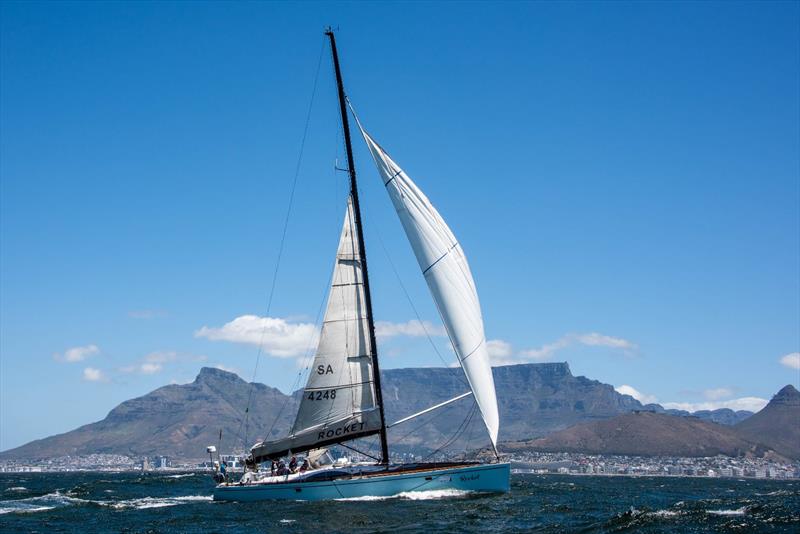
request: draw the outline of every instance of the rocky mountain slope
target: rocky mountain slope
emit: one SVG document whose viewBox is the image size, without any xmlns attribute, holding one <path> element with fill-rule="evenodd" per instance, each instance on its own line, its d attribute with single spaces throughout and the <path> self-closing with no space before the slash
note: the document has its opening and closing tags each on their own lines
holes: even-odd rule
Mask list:
<svg viewBox="0 0 800 534">
<path fill-rule="evenodd" d="M 738 456 L 748 454 L 763 455 L 766 449 L 739 436 L 734 428 L 692 418 L 646 412 L 635 412 L 600 421 L 579 424 L 546 437 L 530 441 L 506 444 L 509 450 L 527 449 L 548 452 L 578 452 L 590 454 L 612 454 L 654 456 L 675 456 L 698 457 L 719 455 Z"/>
<path fill-rule="evenodd" d="M 734 426 L 719 425 L 696 417 L 679 416 L 651 411 L 634 412 L 599 421 L 580 423 L 572 427 L 549 435 L 543 438 L 505 444 L 509 450 L 535 450 L 547 452 L 580 452 L 592 454 L 618 454 L 652 456 L 709 456 L 720 454 L 732 456 L 749 455 L 762 456 L 766 455 L 798 460 L 800 456 L 800 393 L 793 386 L 789 385 L 779 391 L 764 409 Z"/>
<path fill-rule="evenodd" d="M 42 458 L 68 454 L 115 453 L 134 455 L 162 454 L 182 458 L 201 458 L 208 444 L 216 444 L 222 428 L 224 451 L 242 447 L 244 430 L 241 420 L 251 386 L 236 375 L 219 369 L 203 368 L 193 383 L 165 386 L 141 397 L 124 402 L 112 410 L 105 419 L 63 434 L 35 441 L 18 448 L 0 453 L 1 458 Z M 572 375 L 566 362 L 498 367 L 494 369 L 501 417 L 501 441 L 542 436 L 582 421 L 600 419 L 644 408 L 634 398 L 617 393 L 610 385 Z M 439 368 L 386 370 L 382 375 L 387 422 L 392 422 L 469 390 L 464 375 L 459 369 Z M 392 429 L 389 436 L 396 451 L 430 449 L 446 441 L 461 428 L 461 438 L 450 445 L 464 448 L 468 441 L 473 448 L 487 444 L 486 434 L 478 415 L 474 414 L 469 424 L 461 427 L 475 404 L 468 398 Z M 254 384 L 246 441 L 251 444 L 271 431 L 272 437 L 285 433 L 293 421 L 299 393 L 289 396 L 262 384 Z"/>
<path fill-rule="evenodd" d="M 0 454 L 0 458 L 44 458 L 71 454 L 114 453 L 136 456 L 165 455 L 177 458 L 203 458 L 206 445 L 218 443 L 220 429 L 223 436 L 221 450 L 228 452 L 251 445 L 259 438 L 284 436 L 292 423 L 301 391 L 290 396 L 262 384 L 249 384 L 233 373 L 205 367 L 191 384 L 165 386 L 141 397 L 124 402 L 112 410 L 105 419 L 63 434 L 35 441 Z M 542 437 L 581 423 L 596 422 L 637 411 L 664 411 L 659 405 L 643 405 L 632 397 L 619 394 L 612 386 L 572 374 L 566 362 L 506 366 L 494 368 L 501 422 L 500 442 L 519 441 Z M 488 439 L 472 398 L 467 398 L 389 430 L 393 450 L 400 452 L 429 452 L 446 443 L 449 452 L 488 445 Z M 469 390 L 460 369 L 441 368 L 387 369 L 382 376 L 387 423 L 392 422 Z M 251 388 L 253 396 L 247 425 L 242 424 L 243 414 Z M 733 442 L 726 450 L 742 446 Z"/>
<path fill-rule="evenodd" d="M 208 444 L 217 444 L 220 429 L 228 442 L 242 431 L 242 413 L 246 404 L 250 386 L 235 374 L 211 368 L 203 368 L 191 384 L 165 386 L 141 397 L 126 401 L 115 408 L 101 421 L 83 426 L 66 433 L 34 441 L 15 449 L 0 453 L 0 458 L 44 458 L 63 455 L 78 455 L 94 453 L 113 453 L 137 456 L 160 454 L 188 458 L 202 457 Z M 256 383 L 253 388 L 253 401 L 250 416 L 250 428 L 268 429 L 279 412 L 291 399 L 276 389 Z M 294 407 L 289 406 L 278 419 L 273 431 L 276 435 L 287 431 Z"/>
<path fill-rule="evenodd" d="M 734 428 L 739 435 L 748 439 L 761 442 L 773 449 L 780 454 L 790 458 L 800 459 L 800 393 L 793 385 L 787 385 L 778 392 L 771 400 L 766 407 L 751 417 L 738 424 Z"/>
</svg>

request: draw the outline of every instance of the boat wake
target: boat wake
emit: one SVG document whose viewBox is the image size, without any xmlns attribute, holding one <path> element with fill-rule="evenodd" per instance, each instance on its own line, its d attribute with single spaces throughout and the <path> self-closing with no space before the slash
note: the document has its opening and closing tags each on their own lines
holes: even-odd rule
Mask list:
<svg viewBox="0 0 800 534">
<path fill-rule="evenodd" d="M 365 496 L 346 498 L 335 499 L 336 501 L 353 502 L 358 502 L 379 501 L 395 499 L 410 500 L 434 500 L 450 498 L 461 498 L 476 493 L 471 491 L 451 489 L 444 489 L 442 490 L 415 491 L 403 492 L 390 496 Z"/>
</svg>

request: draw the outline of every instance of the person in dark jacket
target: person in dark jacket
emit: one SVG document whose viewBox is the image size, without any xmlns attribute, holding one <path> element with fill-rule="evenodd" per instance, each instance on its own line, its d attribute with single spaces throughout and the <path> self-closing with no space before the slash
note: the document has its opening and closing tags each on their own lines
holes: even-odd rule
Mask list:
<svg viewBox="0 0 800 534">
<path fill-rule="evenodd" d="M 291 473 L 295 473 L 297 470 L 298 463 L 296 457 L 292 455 L 289 465 L 289 469 Z"/>
</svg>

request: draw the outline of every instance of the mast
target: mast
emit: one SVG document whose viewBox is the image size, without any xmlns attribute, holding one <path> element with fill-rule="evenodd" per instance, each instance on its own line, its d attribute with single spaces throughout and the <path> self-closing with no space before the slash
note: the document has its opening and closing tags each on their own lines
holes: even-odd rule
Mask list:
<svg viewBox="0 0 800 534">
<path fill-rule="evenodd" d="M 333 29 L 329 28 L 325 32 L 330 40 L 337 85 L 342 125 L 344 136 L 350 182 L 350 193 L 352 200 L 358 244 L 361 252 L 361 258 L 367 319 L 370 341 L 370 357 L 372 362 L 376 401 L 380 415 L 381 428 L 379 434 L 381 445 L 381 464 L 388 464 L 389 460 L 388 443 L 382 396 L 380 370 L 378 360 L 370 289 L 364 240 L 354 161 L 352 150 L 346 101 Z"/>
</svg>

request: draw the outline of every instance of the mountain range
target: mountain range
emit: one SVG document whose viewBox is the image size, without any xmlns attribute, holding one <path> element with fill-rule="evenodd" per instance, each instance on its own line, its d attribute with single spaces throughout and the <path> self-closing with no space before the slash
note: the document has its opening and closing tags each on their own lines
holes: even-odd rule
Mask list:
<svg viewBox="0 0 800 534">
<path fill-rule="evenodd" d="M 0 458 L 36 459 L 67 455 L 114 453 L 136 456 L 165 455 L 184 459 L 203 458 L 206 446 L 219 443 L 223 451 L 241 450 L 261 438 L 285 435 L 293 421 L 301 392 L 288 395 L 266 385 L 246 382 L 233 373 L 213 368 L 202 368 L 196 379 L 188 384 L 165 386 L 143 396 L 123 402 L 101 420 L 66 433 L 34 441 L 17 448 L 0 453 Z M 750 415 L 724 410 L 698 414 L 705 422 L 696 417 L 678 417 L 680 412 L 671 414 L 658 405 L 643 405 L 631 396 L 620 394 L 610 385 L 572 374 L 566 362 L 501 366 L 493 369 L 501 421 L 500 442 L 514 442 L 517 447 L 576 425 L 594 424 L 633 412 L 658 412 L 654 421 L 681 419 L 702 422 L 722 434 L 743 424 L 741 419 Z M 389 436 L 393 451 L 417 453 L 434 450 L 437 445 L 447 443 L 448 451 L 485 446 L 489 442 L 479 417 L 474 410 L 474 402 L 467 398 L 391 429 Z M 387 423 L 389 423 L 470 390 L 460 369 L 441 368 L 388 369 L 381 373 Z M 763 434 L 774 418 L 791 419 L 798 409 L 791 393 L 784 388 L 778 408 L 769 409 L 766 417 L 758 417 L 762 412 L 746 419 L 756 422 L 743 428 L 741 439 L 752 445 L 752 434 Z M 794 453 L 791 447 L 793 435 L 779 432 L 781 453 Z M 734 441 L 718 449 L 727 453 L 746 449 L 745 445 Z M 698 429 L 675 423 L 674 432 L 697 434 Z M 734 428 L 712 423 L 716 420 L 739 423 Z"/>
<path fill-rule="evenodd" d="M 726 426 L 692 417 L 678 417 L 662 413 L 639 411 L 593 422 L 584 422 L 542 438 L 507 444 L 509 450 L 531 450 L 549 452 L 579 452 L 591 454 L 609 454 L 659 456 L 712 456 L 720 454 L 731 456 L 776 456 L 788 459 L 800 459 L 800 392 L 791 385 L 787 385 L 777 393 L 764 409 L 736 425 Z"/>
</svg>

